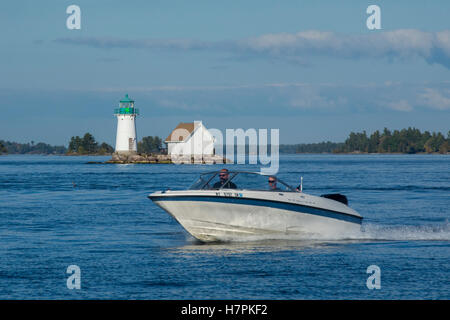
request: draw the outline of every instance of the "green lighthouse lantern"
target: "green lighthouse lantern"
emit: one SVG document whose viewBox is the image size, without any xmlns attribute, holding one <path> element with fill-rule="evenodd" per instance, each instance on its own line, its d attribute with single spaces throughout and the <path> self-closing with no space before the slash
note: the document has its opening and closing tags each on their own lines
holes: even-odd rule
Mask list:
<svg viewBox="0 0 450 320">
<path fill-rule="evenodd" d="M 137 115 L 139 114 L 139 110 L 136 108 L 134 108 L 134 100 L 131 100 L 128 95 L 129 94 L 126 94 L 124 99 L 120 100 L 119 108 L 114 110 L 114 114 L 116 115 L 121 114 L 133 114 Z"/>
</svg>

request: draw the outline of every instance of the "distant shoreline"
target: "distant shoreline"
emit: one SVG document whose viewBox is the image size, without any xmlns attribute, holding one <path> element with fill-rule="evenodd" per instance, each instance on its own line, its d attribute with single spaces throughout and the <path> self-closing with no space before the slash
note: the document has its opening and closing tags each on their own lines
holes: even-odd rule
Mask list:
<svg viewBox="0 0 450 320">
<path fill-rule="evenodd" d="M 390 131 L 387 127 L 382 131 L 378 130 L 369 135 L 365 132 L 351 132 L 345 142 L 335 142 L 327 141 L 316 143 L 286 144 L 278 144 L 278 154 L 396 154 L 448 154 L 450 150 L 450 130 L 446 136 L 439 132 L 420 131 L 419 129 L 408 127 L 408 129 Z M 90 133 L 86 133 L 82 138 L 78 136 L 71 138 L 68 149 L 64 146 L 52 146 L 41 142 L 36 144 L 34 142 L 23 144 L 0 140 L 0 154 L 25 154 L 29 153 L 56 154 L 76 156 L 89 155 L 93 156 L 114 155 L 114 148 L 106 143 L 98 144 Z M 144 137 L 138 144 L 137 152 L 142 153 L 162 152 L 162 139 L 158 137 Z M 244 145 L 223 145 L 223 153 L 229 147 L 234 148 L 234 154 L 237 154 L 237 148 Z M 258 146 L 258 150 L 260 147 L 271 149 L 271 144 Z M 250 144 L 245 143 L 245 151 L 250 148 Z"/>
<path fill-rule="evenodd" d="M 112 156 L 112 153 L 104 154 L 94 153 L 96 154 L 80 154 L 72 153 L 68 153 L 66 154 L 62 154 L 62 156 L 76 156 L 74 157 L 83 156 Z"/>
<path fill-rule="evenodd" d="M 440 153 L 438 152 L 430 153 L 423 152 L 419 153 L 379 153 L 357 152 L 345 152 L 335 153 L 331 152 L 311 153 L 284 153 L 280 152 L 279 155 L 450 155 L 450 152 L 444 153 Z M 101 157 L 101 156 L 105 157 L 112 156 L 112 154 L 57 154 L 35 153 L 3 153 L 5 154 L 0 154 L 0 156 L 24 155 L 27 156 L 50 156 L 73 157 L 80 157 L 84 156 L 97 157 Z"/>
</svg>

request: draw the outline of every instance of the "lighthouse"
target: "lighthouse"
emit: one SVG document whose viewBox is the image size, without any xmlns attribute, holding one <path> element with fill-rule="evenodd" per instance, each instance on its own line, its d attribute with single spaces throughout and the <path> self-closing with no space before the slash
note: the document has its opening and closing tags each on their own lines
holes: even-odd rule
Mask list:
<svg viewBox="0 0 450 320">
<path fill-rule="evenodd" d="M 137 153 L 136 128 L 135 122 L 136 118 L 140 111 L 134 107 L 134 100 L 131 100 L 126 93 L 124 100 L 120 100 L 120 104 L 118 108 L 114 110 L 114 114 L 117 118 L 117 128 L 116 141 L 115 152 L 123 154 L 132 154 Z"/>
</svg>

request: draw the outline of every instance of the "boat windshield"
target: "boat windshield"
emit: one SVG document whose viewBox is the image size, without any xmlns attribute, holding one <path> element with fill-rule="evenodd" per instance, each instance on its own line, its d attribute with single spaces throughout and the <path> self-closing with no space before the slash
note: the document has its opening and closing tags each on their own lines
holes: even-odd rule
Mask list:
<svg viewBox="0 0 450 320">
<path fill-rule="evenodd" d="M 243 172 L 227 171 L 228 175 L 223 175 L 223 172 L 216 171 L 218 172 L 211 172 L 200 175 L 199 179 L 188 189 L 193 190 L 204 190 L 229 189 L 252 190 L 268 191 L 291 192 L 295 192 L 296 190 L 276 177 L 250 172 Z"/>
</svg>

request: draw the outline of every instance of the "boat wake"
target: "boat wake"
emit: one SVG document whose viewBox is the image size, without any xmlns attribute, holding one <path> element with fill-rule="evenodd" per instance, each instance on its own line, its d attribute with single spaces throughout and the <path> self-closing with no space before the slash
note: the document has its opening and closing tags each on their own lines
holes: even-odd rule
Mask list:
<svg viewBox="0 0 450 320">
<path fill-rule="evenodd" d="M 426 240 L 431 240 L 429 241 L 437 240 L 446 241 L 450 240 L 450 225 L 449 220 L 443 223 L 434 225 L 411 225 L 391 226 L 372 224 L 363 225 L 361 232 L 357 239 L 368 240 L 384 240 L 403 241 Z"/>
<path fill-rule="evenodd" d="M 361 230 L 343 234 L 318 235 L 316 234 L 295 234 L 291 233 L 283 234 L 266 234 L 247 236 L 245 238 L 229 236 L 220 239 L 224 242 L 247 242 L 273 240 L 290 240 L 297 241 L 301 240 L 324 241 L 350 241 L 354 242 L 363 241 L 450 241 L 450 222 L 447 221 L 443 223 L 434 225 L 380 225 L 371 223 L 363 224 Z"/>
</svg>

